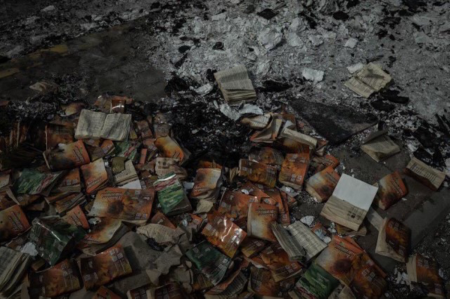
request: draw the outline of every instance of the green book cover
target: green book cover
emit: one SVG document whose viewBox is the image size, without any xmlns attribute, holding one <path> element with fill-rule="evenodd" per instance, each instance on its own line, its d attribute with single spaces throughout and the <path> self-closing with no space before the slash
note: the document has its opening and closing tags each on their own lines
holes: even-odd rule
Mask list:
<svg viewBox="0 0 450 299">
<path fill-rule="evenodd" d="M 333 291 L 339 284 L 339 281 L 317 264 L 313 263 L 304 274 L 297 283 L 296 287 L 296 291 L 301 293 L 310 298 L 327 299 Z"/>
</svg>

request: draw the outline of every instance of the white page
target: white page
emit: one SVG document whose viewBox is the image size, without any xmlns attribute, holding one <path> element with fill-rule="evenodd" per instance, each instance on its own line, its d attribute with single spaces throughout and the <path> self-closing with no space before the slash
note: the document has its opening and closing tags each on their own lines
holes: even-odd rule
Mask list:
<svg viewBox="0 0 450 299">
<path fill-rule="evenodd" d="M 334 191 L 332 196 L 349 203 L 361 209 L 368 211 L 371 205 L 378 190 L 378 187 L 375 187 L 345 174 L 342 175 Z"/>
</svg>

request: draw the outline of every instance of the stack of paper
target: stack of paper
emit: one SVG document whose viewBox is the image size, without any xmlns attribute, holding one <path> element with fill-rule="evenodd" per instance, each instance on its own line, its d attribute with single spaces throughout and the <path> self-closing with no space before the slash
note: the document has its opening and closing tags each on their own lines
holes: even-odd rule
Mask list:
<svg viewBox="0 0 450 299">
<path fill-rule="evenodd" d="M 332 221 L 357 231 L 362 223 L 372 203 L 377 192 L 378 188 L 356 179 L 343 173 L 332 195 L 323 208 L 321 212 L 322 216 Z"/>
<path fill-rule="evenodd" d="M 84 109 L 81 112 L 75 133 L 75 138 L 80 139 L 87 139 L 91 138 L 96 139 L 102 138 L 117 141 L 125 140 L 129 135 L 131 123 L 131 114 L 120 114 L 116 113 L 112 114 L 107 114 L 100 112 L 96 112 Z"/>
<path fill-rule="evenodd" d="M 0 297 L 7 298 L 20 290 L 20 286 L 18 286 L 22 281 L 22 279 L 26 272 L 31 261 L 31 257 L 27 254 L 21 253 L 7 247 L 0 247 Z"/>
<path fill-rule="evenodd" d="M 221 90 L 225 100 L 230 104 L 239 104 L 248 101 L 252 101 L 256 99 L 256 93 L 253 86 L 251 81 L 248 76 L 247 69 L 242 64 L 231 69 L 226 70 L 215 73 L 214 76 Z"/>
</svg>

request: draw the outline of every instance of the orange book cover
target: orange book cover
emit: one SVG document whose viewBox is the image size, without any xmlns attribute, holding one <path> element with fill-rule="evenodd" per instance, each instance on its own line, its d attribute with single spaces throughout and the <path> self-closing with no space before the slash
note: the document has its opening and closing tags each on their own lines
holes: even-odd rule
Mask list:
<svg viewBox="0 0 450 299">
<path fill-rule="evenodd" d="M 96 147 L 91 147 L 87 148 L 89 153 L 91 157 L 91 161 L 94 161 L 98 159 L 102 158 L 113 151 L 115 147 L 114 142 L 111 140 L 107 139 L 102 142 L 100 146 Z"/>
<path fill-rule="evenodd" d="M 103 286 L 101 286 L 92 298 L 93 299 L 121 299 L 121 297 L 110 290 Z"/>
<path fill-rule="evenodd" d="M 200 199 L 206 197 L 215 197 L 215 195 L 218 195 L 221 183 L 221 179 L 222 173 L 220 169 L 214 168 L 202 168 L 197 170 L 196 176 L 194 180 L 194 186 L 190 194 L 190 198 L 195 198 Z"/>
<path fill-rule="evenodd" d="M 273 188 L 276 184 L 277 180 L 277 171 L 275 167 L 256 162 L 245 159 L 241 159 L 239 162 L 239 175 L 247 178 L 251 181 L 256 183 L 260 183 Z"/>
<path fill-rule="evenodd" d="M 247 228 L 247 232 L 248 236 L 253 236 L 265 240 L 275 242 L 277 241 L 272 231 L 271 226 L 271 222 L 278 220 L 278 208 L 272 205 L 255 203 L 251 203 L 249 208 L 248 217 Z"/>
<path fill-rule="evenodd" d="M 147 121 L 148 120 L 143 120 L 136 122 L 136 126 L 137 132 L 140 136 L 142 139 L 151 138 L 153 137 L 153 134 L 151 130 Z"/>
<path fill-rule="evenodd" d="M 156 299 L 182 299 L 186 298 L 181 287 L 176 283 L 172 282 L 164 286 L 156 288 L 155 290 L 154 297 Z"/>
<path fill-rule="evenodd" d="M 103 159 L 99 159 L 95 161 L 86 165 L 81 166 L 81 170 L 83 175 L 87 194 L 91 194 L 95 192 L 99 188 L 103 186 L 108 180 L 108 175 L 104 163 Z"/>
<path fill-rule="evenodd" d="M 168 136 L 166 137 L 161 137 L 156 139 L 155 144 L 158 150 L 162 153 L 164 157 L 174 158 L 178 159 L 183 163 L 187 158 L 183 150 L 180 146 L 175 140 Z"/>
<path fill-rule="evenodd" d="M 267 165 L 272 165 L 281 166 L 282 163 L 284 158 L 280 151 L 277 150 L 271 147 L 263 147 L 261 148 L 253 151 L 249 156 L 249 160 L 253 160 Z"/>
<path fill-rule="evenodd" d="M 86 149 L 82 140 L 67 144 L 59 144 L 56 149 L 44 152 L 44 157 L 49 168 L 49 169 L 53 171 L 70 169 L 78 167 L 82 165 L 88 164 L 90 161 L 89 155 Z"/>
<path fill-rule="evenodd" d="M 249 285 L 249 290 L 260 296 L 265 296 L 276 297 L 287 298 L 285 293 L 294 286 L 295 282 L 295 278 L 291 278 L 278 282 L 276 282 L 273 278 L 270 270 L 262 268 L 259 268 L 252 266 L 250 270 L 251 273 Z"/>
<path fill-rule="evenodd" d="M 308 170 L 310 160 L 309 158 L 309 154 L 303 153 L 296 154 L 287 154 L 282 166 L 279 176 L 279 181 L 284 184 L 297 190 L 301 190 L 306 174 Z"/>
<path fill-rule="evenodd" d="M 111 188 L 105 188 L 97 193 L 93 206 L 89 214 L 91 216 L 103 217 L 117 219 L 132 221 L 135 220 L 145 220 L 143 221 L 149 220 L 155 195 L 155 189 L 133 189 Z"/>
<path fill-rule="evenodd" d="M 36 272 L 31 272 L 29 276 L 29 282 L 30 286 L 29 289 L 31 298 L 46 297 L 55 297 L 67 293 L 79 290 L 81 286 L 78 276 L 78 272 L 75 266 L 67 259 L 44 271 Z"/>
<path fill-rule="evenodd" d="M 74 131 L 73 127 L 68 126 L 64 126 L 53 124 L 47 124 L 45 128 L 46 145 L 46 149 L 48 150 L 52 149 L 56 146 L 61 143 L 64 144 L 72 143 L 74 140 Z"/>
<path fill-rule="evenodd" d="M 83 228 L 88 230 L 90 227 L 85 214 L 79 205 L 76 206 L 76 207 L 72 209 L 67 212 L 63 219 L 70 224 L 77 226 L 83 227 Z"/>
<path fill-rule="evenodd" d="M 357 261 L 357 257 L 363 253 L 363 251 L 354 241 L 349 238 L 341 238 L 335 235 L 329 244 L 316 259 L 316 263 L 337 279 L 347 285 L 350 283 L 354 275 L 354 262 Z"/>
<path fill-rule="evenodd" d="M 275 282 L 281 281 L 294 276 L 298 274 L 302 271 L 303 267 L 298 262 L 290 260 L 289 256 L 285 250 L 277 243 L 273 243 L 273 244 L 262 251 L 260 255 L 266 266 L 271 270 L 272 276 Z"/>
<path fill-rule="evenodd" d="M 22 209 L 19 205 L 14 205 L 4 210 L 0 211 L 0 241 L 6 241 L 11 239 L 15 237 L 29 229 L 30 225 L 25 214 Z"/>
<path fill-rule="evenodd" d="M 379 271 L 372 265 L 368 264 L 364 264 L 361 268 L 357 269 L 353 279 L 349 286 L 356 298 L 373 299 L 377 299 L 382 297 L 385 292 L 387 288 L 387 283 L 384 278 L 380 275 Z"/>
<path fill-rule="evenodd" d="M 86 200 L 85 195 L 82 193 L 73 193 L 64 197 L 57 200 L 57 201 L 53 202 L 53 204 L 56 210 L 59 214 L 61 214 L 69 210 L 77 205 L 79 205 L 83 204 Z"/>
<path fill-rule="evenodd" d="M 379 188 L 377 193 L 375 197 L 375 201 L 381 209 L 386 210 L 391 206 L 401 200 L 407 193 L 407 188 L 403 181 L 402 177 L 398 171 L 396 171 L 384 177 L 376 184 Z"/>
<path fill-rule="evenodd" d="M 159 211 L 157 211 L 155 215 L 151 218 L 150 223 L 163 225 L 164 226 L 174 229 L 176 229 L 176 226 L 171 222 L 169 218 Z"/>
<path fill-rule="evenodd" d="M 228 189 L 228 190 L 224 192 L 218 210 L 219 213 L 225 215 L 230 218 L 234 219 L 238 219 L 247 217 L 248 213 L 249 205 L 252 203 L 258 203 L 259 201 L 257 197 L 251 195 L 247 195 L 238 191 L 233 191 Z"/>
<path fill-rule="evenodd" d="M 340 161 L 335 157 L 331 155 L 328 154 L 322 157 L 316 156 L 312 158 L 311 163 L 311 167 L 313 171 L 313 173 L 316 173 L 321 171 L 328 167 L 336 168 L 340 163 Z"/>
<path fill-rule="evenodd" d="M 254 184 L 248 181 L 239 189 L 243 192 L 243 193 L 258 197 L 258 202 L 262 202 L 260 201 L 265 198 L 269 198 L 271 197 L 262 190 L 263 186 L 261 185 L 260 184 L 261 188 L 260 188 Z"/>
<path fill-rule="evenodd" d="M 267 242 L 263 240 L 258 239 L 249 237 L 247 237 L 243 242 L 240 248 L 240 249 L 244 256 L 251 258 L 263 250 L 266 246 Z"/>
<path fill-rule="evenodd" d="M 87 290 L 104 285 L 119 277 L 127 275 L 132 273 L 132 269 L 124 251 L 121 245 L 116 245 L 100 253 L 95 256 L 82 258 L 80 260 L 80 266 L 82 278 L 84 282 L 84 285 Z"/>
<path fill-rule="evenodd" d="M 240 245 L 246 237 L 247 233 L 236 225 L 228 218 L 220 215 L 216 213 L 212 214 L 208 214 L 208 222 L 204 228 L 202 233 L 211 244 L 217 247 L 224 253 L 228 256 L 232 258 L 234 257 Z"/>
<path fill-rule="evenodd" d="M 333 167 L 330 166 L 326 168 L 310 177 L 306 183 L 306 191 L 312 196 L 319 202 L 324 202 L 330 198 L 334 190 L 337 185 L 340 178 L 339 174 L 335 171 Z"/>
<path fill-rule="evenodd" d="M 406 262 L 406 260 L 408 255 L 410 243 L 411 230 L 402 223 L 391 217 L 387 222 L 385 229 L 385 241 L 398 255 L 403 257 Z"/>
<path fill-rule="evenodd" d="M 423 256 L 418 254 L 415 260 L 416 273 L 417 277 L 417 282 L 425 285 L 429 292 L 429 295 L 433 295 L 433 297 L 440 298 L 444 298 L 444 291 L 443 282 L 439 274 L 438 270 L 438 266 L 435 260 Z"/>
</svg>

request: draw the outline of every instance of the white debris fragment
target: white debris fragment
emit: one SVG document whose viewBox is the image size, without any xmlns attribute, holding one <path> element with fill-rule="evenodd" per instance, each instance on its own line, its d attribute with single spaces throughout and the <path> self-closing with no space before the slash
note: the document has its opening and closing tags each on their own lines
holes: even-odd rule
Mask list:
<svg viewBox="0 0 450 299">
<path fill-rule="evenodd" d="M 189 190 L 193 189 L 194 183 L 195 182 L 188 182 L 184 181 L 182 182 L 183 184 L 183 188 L 184 186 L 185 190 Z"/>
<path fill-rule="evenodd" d="M 288 45 L 295 47 L 304 46 L 304 42 L 301 39 L 297 34 L 293 32 L 289 32 L 286 37 Z"/>
<path fill-rule="evenodd" d="M 332 239 L 330 237 L 326 236 L 321 240 L 323 241 L 327 244 L 329 244 L 330 243 Z"/>
<path fill-rule="evenodd" d="M 432 38 L 427 35 L 423 32 L 415 32 L 414 35 L 414 39 L 417 44 L 432 44 L 434 42 Z"/>
<path fill-rule="evenodd" d="M 301 21 L 300 18 L 296 18 L 294 19 L 293 19 L 289 27 L 289 30 L 292 32 L 296 32 L 299 27 Z"/>
<path fill-rule="evenodd" d="M 364 66 L 364 64 L 360 63 L 358 63 L 347 67 L 347 70 L 352 74 L 357 72 L 361 70 Z"/>
<path fill-rule="evenodd" d="M 258 39 L 259 43 L 269 51 L 275 48 L 282 40 L 282 34 L 274 28 L 267 28 L 263 30 L 262 30 L 258 37 Z"/>
<path fill-rule="evenodd" d="M 323 80 L 324 76 L 324 72 L 322 71 L 312 69 L 308 68 L 304 68 L 302 72 L 302 74 L 303 78 L 309 81 L 317 82 L 321 82 Z"/>
<path fill-rule="evenodd" d="M 306 225 L 310 227 L 314 221 L 315 217 L 313 216 L 305 216 L 300 219 L 300 221 Z"/>
<path fill-rule="evenodd" d="M 236 110 L 232 108 L 227 104 L 221 104 L 220 106 L 220 110 L 222 114 L 235 121 L 236 121 L 244 115 L 246 114 L 261 115 L 263 114 L 263 110 L 257 106 L 256 105 L 248 104 L 243 105 L 243 107 L 238 110 Z"/>
<path fill-rule="evenodd" d="M 259 107 L 255 105 L 249 104 L 244 104 L 242 108 L 239 109 L 239 114 L 243 115 L 245 114 L 262 115 L 263 115 L 264 111 Z"/>
<path fill-rule="evenodd" d="M 349 38 L 345 44 L 344 46 L 349 48 L 353 48 L 351 49 L 355 48 L 358 42 L 358 40 L 354 38 Z"/>
<path fill-rule="evenodd" d="M 240 117 L 241 116 L 239 112 L 233 109 L 227 104 L 221 104 L 220 107 L 220 112 L 229 118 L 235 121 L 237 121 Z"/>
<path fill-rule="evenodd" d="M 56 7 L 53 5 L 49 5 L 51 6 L 48 6 L 42 9 L 41 12 L 50 12 L 56 10 Z"/>
<path fill-rule="evenodd" d="M 222 13 L 215 15 L 210 18 L 214 21 L 217 21 L 226 19 L 226 13 Z"/>
<path fill-rule="evenodd" d="M 323 45 L 323 41 L 320 37 L 320 36 L 315 35 L 312 35 L 308 36 L 308 38 L 313 46 L 316 47 L 321 45 L 322 43 Z"/>
<path fill-rule="evenodd" d="M 27 242 L 21 249 L 20 251 L 23 253 L 29 254 L 30 256 L 34 256 L 33 257 L 38 255 L 38 251 L 36 249 L 35 245 L 31 242 Z"/>
<path fill-rule="evenodd" d="M 211 92 L 213 88 L 212 84 L 208 83 L 196 89 L 192 87 L 191 86 L 191 90 L 195 91 L 197 94 L 201 95 L 205 95 Z"/>
</svg>

